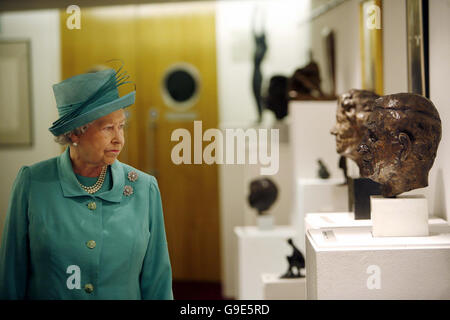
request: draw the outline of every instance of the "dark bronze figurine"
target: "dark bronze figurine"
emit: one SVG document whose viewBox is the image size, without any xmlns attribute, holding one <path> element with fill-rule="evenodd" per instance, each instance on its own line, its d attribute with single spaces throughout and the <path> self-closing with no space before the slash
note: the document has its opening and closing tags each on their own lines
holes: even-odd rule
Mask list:
<svg viewBox="0 0 450 320">
<path fill-rule="evenodd" d="M 366 131 L 365 124 L 369 115 L 373 109 L 374 101 L 380 96 L 370 91 L 353 89 L 338 96 L 338 105 L 336 115 L 336 124 L 331 130 L 331 134 L 336 135 L 336 150 L 340 155 L 351 159 L 357 162 L 361 155 L 356 151 Z"/>
<path fill-rule="evenodd" d="M 407 191 L 428 186 L 428 174 L 434 162 L 441 137 L 441 121 L 437 110 L 431 101 L 420 95 L 409 93 L 400 93 L 396 94 L 383 96 L 375 100 L 373 110 L 367 118 L 367 130 L 358 149 L 361 156 L 358 160 L 361 175 L 381 184 L 381 192 L 384 197 L 392 197 Z"/>
<path fill-rule="evenodd" d="M 287 241 L 290 246 L 292 247 L 293 251 L 292 255 L 286 257 L 289 265 L 288 268 L 287 272 L 280 277 L 281 278 L 299 278 L 304 277 L 301 273 L 301 269 L 305 269 L 305 260 L 301 252 L 294 244 L 292 240 L 293 239 L 288 239 Z M 296 272 L 294 272 L 294 269 L 296 269 Z"/>
<path fill-rule="evenodd" d="M 317 161 L 319 166 L 318 175 L 321 179 L 328 179 L 330 176 L 330 174 L 327 168 L 321 159 L 318 159 Z"/>
</svg>

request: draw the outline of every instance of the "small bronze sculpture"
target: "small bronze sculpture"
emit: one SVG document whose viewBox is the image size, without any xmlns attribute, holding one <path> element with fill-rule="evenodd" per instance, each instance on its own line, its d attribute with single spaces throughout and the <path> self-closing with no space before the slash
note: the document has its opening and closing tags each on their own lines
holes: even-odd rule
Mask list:
<svg viewBox="0 0 450 320">
<path fill-rule="evenodd" d="M 291 256 L 286 257 L 289 265 L 288 268 L 287 272 L 280 277 L 281 278 L 299 278 L 304 277 L 301 273 L 301 269 L 305 269 L 305 260 L 301 252 L 294 244 L 292 240 L 293 239 L 288 239 L 287 241 L 289 245 L 293 248 L 293 252 Z M 295 274 L 294 272 L 294 268 L 295 268 L 297 272 Z"/>
<path fill-rule="evenodd" d="M 251 207 L 257 210 L 259 215 L 263 215 L 273 204 L 276 200 L 278 195 L 278 189 L 274 182 L 267 178 L 262 178 L 254 180 L 250 183 L 250 194 L 248 197 L 248 201 Z"/>
<path fill-rule="evenodd" d="M 318 175 L 321 179 L 328 179 L 330 176 L 330 174 L 327 168 L 321 159 L 318 159 L 317 161 L 319 166 Z"/>
<path fill-rule="evenodd" d="M 331 134 L 336 135 L 336 150 L 340 155 L 351 159 L 357 162 L 361 155 L 356 151 L 366 131 L 365 124 L 369 115 L 373 109 L 374 101 L 380 96 L 370 91 L 353 89 L 338 96 L 338 104 L 336 116 L 336 124 L 331 130 Z"/>
<path fill-rule="evenodd" d="M 428 173 L 434 162 L 441 137 L 441 121 L 437 110 L 431 101 L 420 95 L 409 93 L 399 93 L 397 94 L 383 96 L 377 99 L 367 120 L 367 130 L 358 149 L 361 156 L 358 161 L 361 175 L 381 184 L 381 192 L 384 197 L 392 197 L 407 191 L 428 186 Z"/>
</svg>

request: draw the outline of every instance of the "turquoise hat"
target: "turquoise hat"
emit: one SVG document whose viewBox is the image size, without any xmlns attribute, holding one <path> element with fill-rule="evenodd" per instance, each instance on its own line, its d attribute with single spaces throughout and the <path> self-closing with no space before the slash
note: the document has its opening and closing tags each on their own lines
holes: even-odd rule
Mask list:
<svg viewBox="0 0 450 320">
<path fill-rule="evenodd" d="M 118 87 L 127 83 L 132 83 L 126 80 L 130 77 L 124 72 L 120 73 L 121 67 L 117 72 L 112 69 L 107 69 L 93 73 L 81 74 L 67 79 L 57 84 L 53 85 L 53 90 L 59 114 L 59 119 L 55 121 L 49 129 L 51 133 L 55 136 L 68 132 L 122 108 L 126 108 L 135 102 L 135 90 L 119 98 Z"/>
</svg>

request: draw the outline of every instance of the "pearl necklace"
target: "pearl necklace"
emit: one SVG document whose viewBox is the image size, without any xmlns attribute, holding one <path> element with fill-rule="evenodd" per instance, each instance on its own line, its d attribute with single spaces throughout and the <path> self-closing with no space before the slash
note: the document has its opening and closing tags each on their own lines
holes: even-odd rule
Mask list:
<svg viewBox="0 0 450 320">
<path fill-rule="evenodd" d="M 94 185 L 89 187 L 85 186 L 82 184 L 77 180 L 79 184 L 84 190 L 90 194 L 93 194 L 99 190 L 100 190 L 104 182 L 107 170 L 107 166 L 104 166 L 97 181 Z"/>
</svg>

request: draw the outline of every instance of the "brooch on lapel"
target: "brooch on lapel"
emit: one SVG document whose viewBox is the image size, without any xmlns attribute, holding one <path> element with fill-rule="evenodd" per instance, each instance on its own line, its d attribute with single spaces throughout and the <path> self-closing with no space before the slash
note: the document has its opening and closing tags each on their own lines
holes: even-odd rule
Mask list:
<svg viewBox="0 0 450 320">
<path fill-rule="evenodd" d="M 129 195 L 133 194 L 133 188 L 131 186 L 127 185 L 125 185 L 124 188 L 123 194 L 126 196 L 131 196 Z"/>
<path fill-rule="evenodd" d="M 128 174 L 128 178 L 131 182 L 135 182 L 138 178 L 138 174 L 134 171 L 130 171 Z"/>
</svg>

